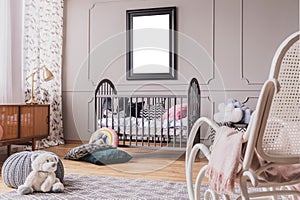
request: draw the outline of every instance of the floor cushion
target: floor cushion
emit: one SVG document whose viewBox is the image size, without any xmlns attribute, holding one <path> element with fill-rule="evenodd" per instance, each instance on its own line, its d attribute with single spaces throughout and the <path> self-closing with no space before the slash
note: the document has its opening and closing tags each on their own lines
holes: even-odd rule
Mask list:
<svg viewBox="0 0 300 200">
<path fill-rule="evenodd" d="M 64 158 L 70 160 L 78 160 L 83 157 L 87 155 L 89 155 L 94 152 L 99 150 L 103 150 L 113 148 L 115 148 L 110 145 L 104 144 L 100 144 L 90 143 L 92 144 L 88 143 L 90 144 L 84 144 L 77 147 L 75 147 L 68 152 L 65 156 Z"/>
<path fill-rule="evenodd" d="M 115 164 L 127 162 L 132 159 L 132 156 L 130 155 L 126 152 L 122 150 L 118 149 L 105 149 L 107 150 L 102 150 L 96 151 L 79 159 L 79 160 L 92 163 L 95 164 L 100 165 Z"/>
<path fill-rule="evenodd" d="M 24 183 L 26 178 L 32 170 L 31 163 L 31 157 L 33 154 L 42 153 L 46 151 L 23 151 L 21 152 L 15 153 L 11 155 L 7 158 L 3 164 L 2 169 L 2 179 L 5 184 L 10 187 L 16 188 Z M 64 176 L 64 167 L 60 159 L 59 160 L 56 172 L 56 177 L 60 179 L 61 182 L 63 182 Z"/>
</svg>

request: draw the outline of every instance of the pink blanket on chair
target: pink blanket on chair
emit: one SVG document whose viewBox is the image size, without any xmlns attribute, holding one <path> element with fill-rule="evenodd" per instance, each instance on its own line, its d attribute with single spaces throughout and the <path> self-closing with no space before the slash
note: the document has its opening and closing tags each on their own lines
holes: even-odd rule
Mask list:
<svg viewBox="0 0 300 200">
<path fill-rule="evenodd" d="M 211 188 L 219 193 L 224 194 L 234 194 L 234 182 L 238 169 L 241 152 L 242 143 L 242 139 L 243 133 L 237 131 L 231 128 L 225 126 L 221 126 L 217 131 L 216 135 L 217 135 L 216 139 L 214 143 L 214 147 L 211 153 L 211 157 L 208 164 L 208 168 L 206 174 L 209 180 L 209 184 Z"/>
</svg>

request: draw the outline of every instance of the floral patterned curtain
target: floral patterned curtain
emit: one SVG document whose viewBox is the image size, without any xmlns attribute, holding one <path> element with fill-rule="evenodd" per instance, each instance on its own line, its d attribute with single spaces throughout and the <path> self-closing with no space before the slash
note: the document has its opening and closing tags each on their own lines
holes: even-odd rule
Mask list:
<svg viewBox="0 0 300 200">
<path fill-rule="evenodd" d="M 42 76 L 42 69 L 34 76 L 34 84 L 35 100 L 41 104 L 50 104 L 50 135 L 49 137 L 38 142 L 38 148 L 52 146 L 64 143 L 63 137 L 62 114 L 62 93 L 61 89 L 62 85 L 61 75 L 62 69 L 63 19 L 63 0 L 24 0 L 24 37 L 23 50 L 24 62 L 23 60 L 24 77 L 29 76 L 35 68 L 45 65 L 54 75 L 54 79 L 47 82 L 43 81 Z M 25 83 L 25 101 L 31 98 L 31 77 Z"/>
</svg>

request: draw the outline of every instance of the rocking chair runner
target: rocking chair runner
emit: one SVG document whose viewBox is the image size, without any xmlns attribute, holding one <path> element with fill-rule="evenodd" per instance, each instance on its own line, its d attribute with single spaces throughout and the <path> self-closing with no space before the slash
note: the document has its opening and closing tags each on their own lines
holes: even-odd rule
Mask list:
<svg viewBox="0 0 300 200">
<path fill-rule="evenodd" d="M 300 198 L 300 186 L 297 191 L 293 185 L 300 184 L 300 68 L 299 31 L 288 37 L 281 45 L 278 49 L 273 60 L 269 77 L 263 86 L 257 105 L 246 132 L 242 135 L 242 143 L 245 143 L 245 150 L 242 154 L 241 169 L 236 177 L 235 186 L 240 186 L 240 191 L 239 198 L 246 199 L 267 196 L 275 198 L 281 195 L 288 195 L 293 198 L 297 197 Z M 208 165 L 201 168 L 195 182 L 195 186 L 193 186 L 193 165 L 197 154 L 199 150 L 203 152 L 207 159 L 211 161 L 211 151 L 204 145 L 199 143 L 193 146 L 194 138 L 200 126 L 204 123 L 210 125 L 213 129 L 218 130 L 219 126 L 208 118 L 202 117 L 196 121 L 191 131 L 186 150 L 186 174 L 189 197 L 191 200 L 200 199 L 200 190 L 201 182 L 205 175 Z M 206 199 L 210 196 L 214 199 L 218 198 L 217 192 L 209 188 L 204 195 Z M 224 199 L 229 199 L 229 195 L 223 194 Z M 281 174 L 281 178 L 272 177 Z M 249 190 L 251 187 L 256 189 Z M 214 148 L 220 148 L 215 146 Z"/>
</svg>

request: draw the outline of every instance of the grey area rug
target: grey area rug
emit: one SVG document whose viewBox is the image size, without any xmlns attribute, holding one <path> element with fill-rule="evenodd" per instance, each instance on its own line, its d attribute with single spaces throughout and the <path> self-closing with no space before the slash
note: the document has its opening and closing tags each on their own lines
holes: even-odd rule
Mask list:
<svg viewBox="0 0 300 200">
<path fill-rule="evenodd" d="M 181 182 L 159 181 L 135 179 L 131 179 L 96 176 L 87 176 L 70 174 L 66 174 L 64 178 L 65 191 L 62 193 L 35 193 L 28 195 L 19 195 L 16 190 L 0 195 L 0 199 L 27 200 L 37 199 L 52 200 L 59 200 L 74 199 L 78 200 L 109 199 L 134 199 L 145 200 L 147 199 L 156 200 L 160 199 L 169 200 L 173 199 L 180 200 L 188 199 L 188 194 L 186 184 Z"/>
</svg>

